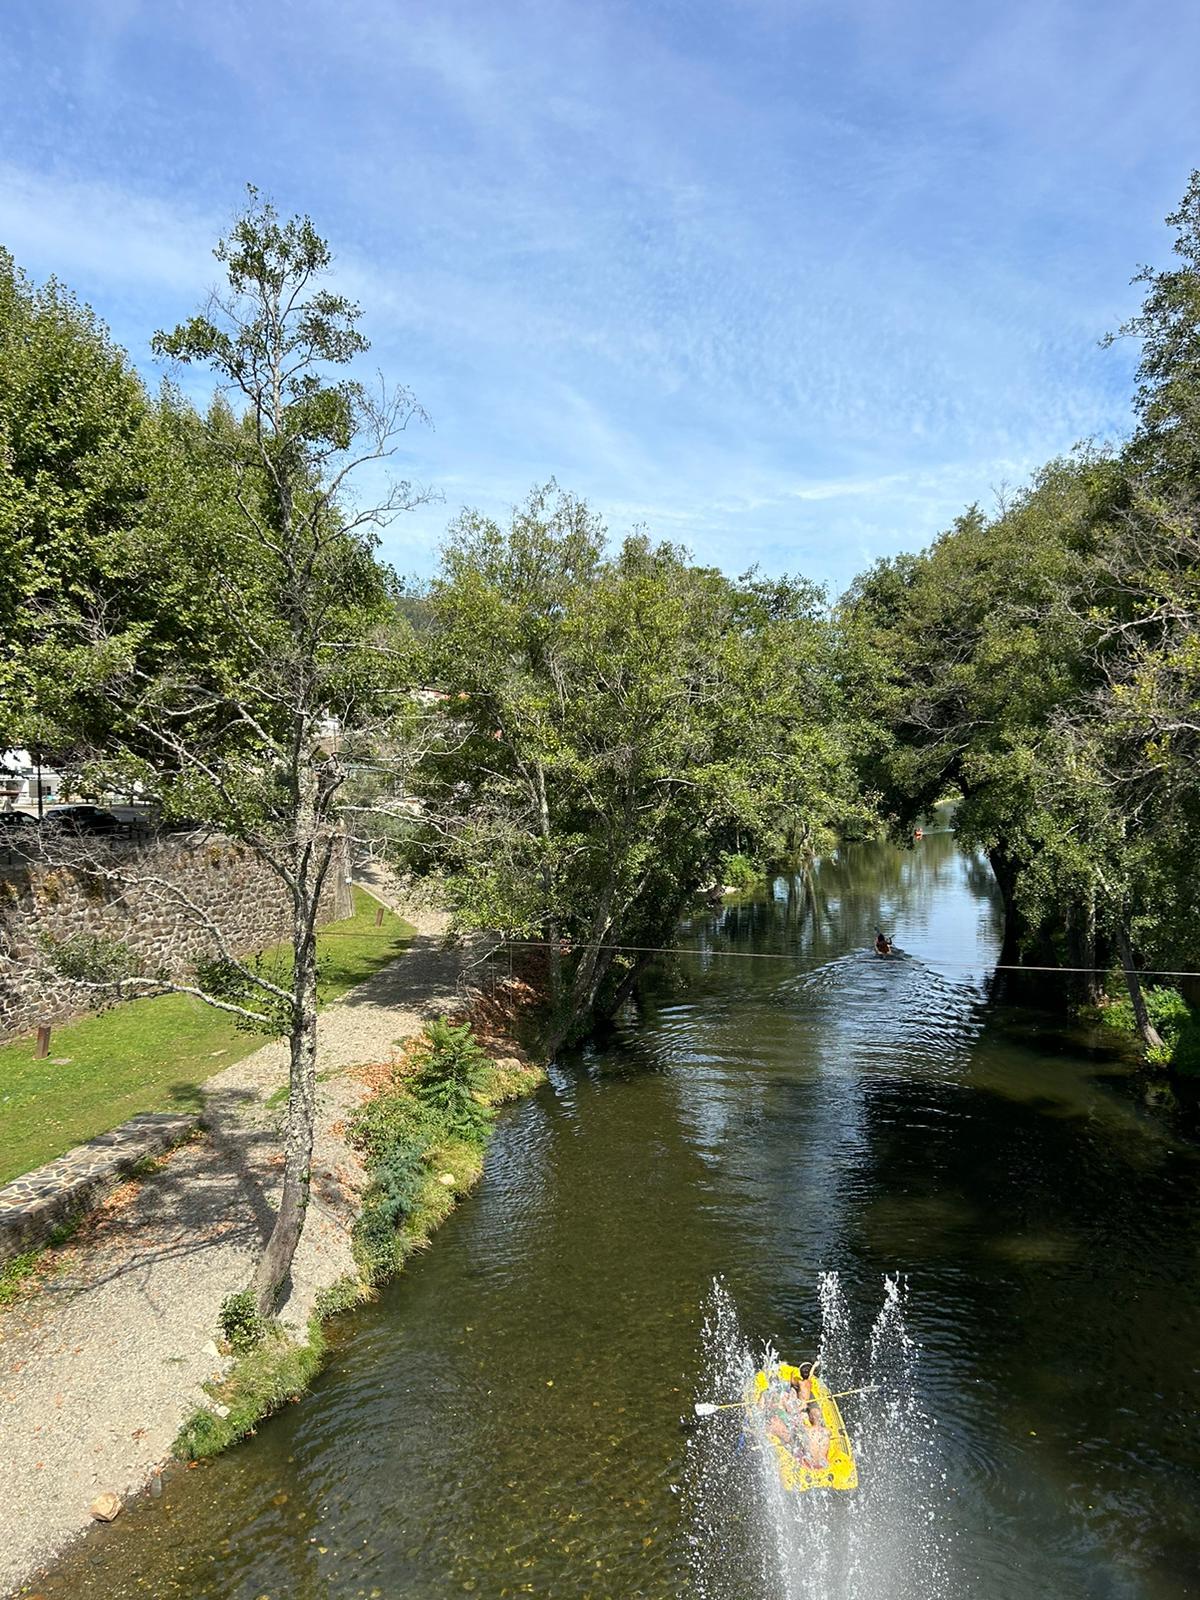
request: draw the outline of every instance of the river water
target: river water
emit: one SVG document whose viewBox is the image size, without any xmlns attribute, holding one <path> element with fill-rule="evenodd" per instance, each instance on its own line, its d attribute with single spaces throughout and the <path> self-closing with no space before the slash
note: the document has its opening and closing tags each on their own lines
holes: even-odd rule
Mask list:
<svg viewBox="0 0 1200 1600">
<path fill-rule="evenodd" d="M 40 1590 L 44 1595 L 428 1600 L 459 1595 L 736 1600 L 905 1600 L 909 1597 L 1164 1600 L 1200 1593 L 1200 1261 L 1200 1166 L 1195 1119 L 1109 1050 L 994 992 L 1000 912 L 987 868 L 936 831 L 911 850 L 848 845 L 810 874 L 691 922 L 640 1006 L 608 1037 L 556 1066 L 546 1089 L 503 1115 L 480 1187 L 397 1282 L 339 1328 L 331 1362 L 309 1395 L 224 1458 L 169 1478 L 165 1494 L 88 1538 Z M 695 1399 L 737 1400 L 746 1369 L 768 1342 L 786 1359 L 821 1351 L 834 1387 L 881 1386 L 843 1403 L 862 1477 L 856 1494 L 784 1497 L 734 1412 L 685 1427 Z M 879 921 L 902 951 L 886 962 L 868 948 Z"/>
</svg>

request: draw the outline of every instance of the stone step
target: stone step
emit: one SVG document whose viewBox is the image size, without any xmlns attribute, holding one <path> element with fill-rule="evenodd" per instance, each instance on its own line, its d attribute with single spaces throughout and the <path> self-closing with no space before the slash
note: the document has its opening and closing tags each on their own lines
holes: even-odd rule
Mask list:
<svg viewBox="0 0 1200 1600">
<path fill-rule="evenodd" d="M 58 1226 L 101 1204 L 108 1192 L 142 1160 L 161 1154 L 187 1138 L 200 1123 L 196 1113 L 149 1113 L 139 1115 L 0 1188 L 0 1265 L 18 1255 L 45 1246 Z"/>
</svg>

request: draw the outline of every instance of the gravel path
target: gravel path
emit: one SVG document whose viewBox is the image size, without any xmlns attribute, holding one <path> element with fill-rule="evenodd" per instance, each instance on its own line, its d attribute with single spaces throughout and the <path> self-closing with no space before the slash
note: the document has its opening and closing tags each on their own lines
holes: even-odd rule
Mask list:
<svg viewBox="0 0 1200 1600">
<path fill-rule="evenodd" d="M 207 1136 L 174 1152 L 162 1169 L 96 1217 L 61 1273 L 0 1317 L 0 1458 L 4 1463 L 4 1491 L 0 1498 L 0 1593 L 8 1594 L 90 1523 L 88 1506 L 103 1489 L 125 1496 L 145 1486 L 165 1459 L 183 1419 L 204 1397 L 199 1385 L 223 1369 L 213 1338 L 221 1300 L 245 1282 L 273 1216 L 267 1200 L 278 1182 L 280 1113 L 263 1102 L 287 1079 L 287 1044 L 271 1043 L 205 1084 Z M 464 958 L 440 947 L 447 918 L 437 911 L 396 905 L 418 930 L 409 951 L 324 1011 L 319 1022 L 318 1069 L 323 1075 L 360 1062 L 389 1059 L 395 1042 L 417 1032 L 425 1019 L 457 1002 Z M 349 1241 L 362 1175 L 356 1156 L 332 1129 L 364 1093 L 357 1080 L 335 1076 L 319 1084 L 312 1200 L 281 1317 L 291 1328 L 303 1329 L 318 1291 L 354 1270 Z"/>
</svg>

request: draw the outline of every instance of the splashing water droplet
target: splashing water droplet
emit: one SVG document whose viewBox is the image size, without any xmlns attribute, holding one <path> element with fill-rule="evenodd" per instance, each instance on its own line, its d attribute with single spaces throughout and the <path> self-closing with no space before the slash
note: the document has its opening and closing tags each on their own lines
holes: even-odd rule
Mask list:
<svg viewBox="0 0 1200 1600">
<path fill-rule="evenodd" d="M 817 1282 L 821 1324 L 816 1346 L 824 1379 L 835 1390 L 880 1386 L 850 1403 L 846 1421 L 859 1469 L 860 1488 L 849 1493 L 789 1493 L 783 1485 L 758 1412 L 724 1412 L 703 1424 L 690 1439 L 682 1488 L 691 1523 L 688 1545 L 694 1592 L 702 1600 L 732 1600 L 750 1593 L 772 1600 L 914 1600 L 954 1594 L 948 1559 L 947 1489 L 932 1422 L 920 1407 L 915 1380 L 918 1349 L 905 1324 L 906 1282 L 900 1275 L 883 1279 L 883 1302 L 865 1338 L 857 1334 L 838 1273 L 826 1271 Z M 756 1371 L 781 1359 L 769 1344 L 756 1357 L 725 1285 L 716 1279 L 709 1296 L 702 1329 L 704 1398 L 732 1400 L 746 1392 Z M 797 1359 L 799 1353 L 785 1350 L 782 1359 Z"/>
</svg>

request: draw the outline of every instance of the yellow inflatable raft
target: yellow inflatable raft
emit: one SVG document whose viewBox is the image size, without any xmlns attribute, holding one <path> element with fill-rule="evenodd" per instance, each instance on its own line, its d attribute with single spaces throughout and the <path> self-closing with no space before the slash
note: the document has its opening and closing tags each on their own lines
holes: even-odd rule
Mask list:
<svg viewBox="0 0 1200 1600">
<path fill-rule="evenodd" d="M 800 1368 L 782 1363 L 756 1374 L 749 1404 L 762 1415 L 767 1442 L 775 1457 L 784 1489 L 802 1491 L 820 1487 L 843 1491 L 855 1489 L 859 1483 L 850 1443 L 837 1402 L 818 1376 L 809 1377 L 811 1399 L 820 1409 L 823 1430 L 828 1430 L 827 1442 L 820 1430 L 808 1423 L 801 1400 L 785 1398 L 793 1379 L 801 1379 Z"/>
</svg>

